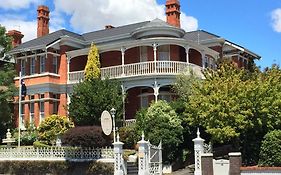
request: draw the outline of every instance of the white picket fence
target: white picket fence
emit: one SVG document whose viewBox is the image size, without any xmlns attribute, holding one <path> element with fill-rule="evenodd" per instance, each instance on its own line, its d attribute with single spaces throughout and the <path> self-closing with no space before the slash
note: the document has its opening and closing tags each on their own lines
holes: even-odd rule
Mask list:
<svg viewBox="0 0 281 175">
<path fill-rule="evenodd" d="M 111 160 L 113 161 L 114 157 L 113 150 L 112 148 L 92 148 L 70 147 L 45 147 L 41 148 L 27 147 L 21 147 L 19 148 L 0 148 L 0 160 L 4 161 L 7 160 L 61 160 L 82 161 L 98 160 L 102 160 L 102 159 L 110 161 Z"/>
</svg>

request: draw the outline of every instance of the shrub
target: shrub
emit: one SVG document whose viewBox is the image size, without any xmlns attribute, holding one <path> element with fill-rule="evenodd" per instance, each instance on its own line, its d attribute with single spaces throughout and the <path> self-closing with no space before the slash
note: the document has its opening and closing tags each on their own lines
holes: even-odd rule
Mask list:
<svg viewBox="0 0 281 175">
<path fill-rule="evenodd" d="M 281 130 L 275 130 L 273 131 L 268 133 L 264 136 L 264 140 L 262 142 L 260 153 L 259 165 L 262 166 L 281 166 Z"/>
<path fill-rule="evenodd" d="M 89 166 L 89 168 L 87 172 L 87 175 L 113 175 L 114 172 L 114 168 L 113 164 L 106 163 L 96 162 L 92 162 Z"/>
<path fill-rule="evenodd" d="M 73 146 L 90 147 L 101 147 L 110 146 L 112 141 L 111 137 L 110 136 L 106 136 L 102 131 L 101 127 L 97 126 L 82 126 L 80 127 L 75 127 L 68 130 L 62 137 L 62 143 L 65 145 Z"/>
<path fill-rule="evenodd" d="M 38 129 L 38 140 L 46 144 L 51 145 L 55 144 L 56 139 L 66 132 L 66 131 L 74 126 L 72 122 L 68 120 L 65 116 L 51 115 L 43 121 L 40 125 Z"/>
<path fill-rule="evenodd" d="M 35 141 L 34 143 L 33 141 L 33 147 L 36 148 L 49 147 L 50 147 L 50 146 L 39 141 Z"/>
<path fill-rule="evenodd" d="M 118 130 L 120 137 L 120 141 L 124 143 L 123 148 L 126 149 L 133 149 L 135 145 L 139 140 L 138 141 L 138 137 L 136 137 L 135 126 L 136 125 L 132 125 L 130 126 L 118 128 L 120 129 Z"/>
<path fill-rule="evenodd" d="M 146 137 L 145 139 L 150 141 L 152 144 L 157 145 L 162 141 L 163 155 L 163 160 L 171 162 L 175 160 L 180 154 L 181 149 L 180 147 L 182 143 L 183 139 L 183 128 L 181 125 L 181 121 L 176 113 L 166 101 L 160 101 L 151 104 L 146 113 L 144 112 L 140 113 L 137 117 L 136 128 L 138 132 L 144 131 Z"/>
</svg>

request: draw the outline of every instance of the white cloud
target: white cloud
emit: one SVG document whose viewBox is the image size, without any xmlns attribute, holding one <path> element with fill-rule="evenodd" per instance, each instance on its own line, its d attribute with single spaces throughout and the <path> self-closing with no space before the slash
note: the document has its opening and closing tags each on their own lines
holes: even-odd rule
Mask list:
<svg viewBox="0 0 281 175">
<path fill-rule="evenodd" d="M 10 19 L 6 18 L 3 20 L 0 19 L 0 24 L 5 27 L 7 31 L 12 30 L 17 30 L 21 32 L 24 36 L 22 40 L 22 42 L 24 42 L 28 41 L 37 37 L 37 23 L 36 19 L 31 21 L 27 21 L 20 19 Z M 61 27 L 55 26 L 50 26 L 50 33 L 59 29 L 61 29 Z"/>
<path fill-rule="evenodd" d="M 189 31 L 193 31 L 198 29 L 198 21 L 195 17 L 189 16 L 188 17 L 185 13 L 181 13 L 181 26 L 184 30 Z"/>
<path fill-rule="evenodd" d="M 96 0 L 87 0 L 79 1 L 79 5 L 73 5 L 77 4 L 77 0 L 54 0 L 56 14 L 62 13 L 66 14 L 70 16 L 70 24 L 75 31 L 82 32 L 94 31 L 96 30 L 103 29 L 105 25 L 111 24 L 109 25 L 117 26 L 150 20 L 157 18 L 161 19 L 165 21 L 166 20 L 165 11 L 165 6 L 163 5 L 157 4 L 156 0 Z M 198 26 L 197 21 L 194 17 L 188 16 L 183 13 L 181 15 L 181 27 L 188 31 L 192 30 L 196 30 Z"/>
<path fill-rule="evenodd" d="M 0 3 L 0 8 L 5 9 L 19 10 L 20 9 L 27 8 L 32 4 L 37 5 L 41 4 L 46 0 L 5 0 L 5 2 L 4 3 Z"/>
<path fill-rule="evenodd" d="M 277 8 L 279 9 L 275 9 L 271 14 L 272 22 L 272 26 L 274 30 L 275 31 L 277 32 L 281 32 L 281 8 Z"/>
</svg>

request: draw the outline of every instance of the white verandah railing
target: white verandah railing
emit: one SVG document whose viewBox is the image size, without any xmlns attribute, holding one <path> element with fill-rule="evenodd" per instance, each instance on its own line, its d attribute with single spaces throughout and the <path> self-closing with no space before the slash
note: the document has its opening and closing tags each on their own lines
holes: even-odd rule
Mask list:
<svg viewBox="0 0 281 175">
<path fill-rule="evenodd" d="M 148 75 L 157 74 L 162 74 L 173 75 L 181 73 L 188 70 L 192 71 L 196 76 L 202 76 L 201 70 L 203 69 L 200 66 L 190 63 L 175 61 L 159 61 L 155 62 L 151 61 L 152 62 L 144 62 L 129 64 L 114 66 L 109 67 L 101 68 L 101 78 L 122 78 L 136 76 Z M 80 81 L 83 81 L 84 77 L 84 71 L 77 71 L 73 72 L 69 72 L 68 77 L 69 82 L 74 83 L 76 83 Z"/>
<path fill-rule="evenodd" d="M 82 161 L 89 160 L 108 159 L 112 159 L 112 161 L 114 157 L 112 148 L 91 148 L 69 147 L 45 147 L 41 148 L 27 147 L 23 147 L 19 148 L 0 148 L 0 160 L 61 160 Z"/>
</svg>

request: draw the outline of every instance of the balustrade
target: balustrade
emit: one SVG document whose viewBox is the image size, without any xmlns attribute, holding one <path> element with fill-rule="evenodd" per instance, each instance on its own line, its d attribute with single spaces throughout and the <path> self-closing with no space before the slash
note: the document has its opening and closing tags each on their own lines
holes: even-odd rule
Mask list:
<svg viewBox="0 0 281 175">
<path fill-rule="evenodd" d="M 143 62 L 130 64 L 114 66 L 109 67 L 101 68 L 101 77 L 104 78 L 123 78 L 137 76 L 149 75 L 158 74 L 156 75 L 162 74 L 166 74 L 170 75 L 177 74 L 181 73 L 187 70 L 192 70 L 194 74 L 202 78 L 203 77 L 201 72 L 202 68 L 202 67 L 199 66 L 194 64 L 184 62 L 172 61 L 158 61 L 156 63 L 152 61 L 150 62 Z M 69 72 L 69 79 L 68 79 L 70 83 L 77 83 L 83 80 L 84 78 L 84 71 L 77 71 L 75 72 Z"/>
<path fill-rule="evenodd" d="M 87 160 L 108 159 L 113 159 L 113 149 L 111 148 L 91 148 L 69 147 L 45 147 L 41 148 L 27 147 L 23 147 L 19 148 L 0 148 L 0 159 L 3 160 Z"/>
</svg>

